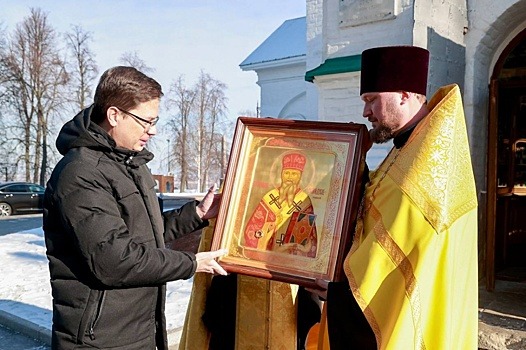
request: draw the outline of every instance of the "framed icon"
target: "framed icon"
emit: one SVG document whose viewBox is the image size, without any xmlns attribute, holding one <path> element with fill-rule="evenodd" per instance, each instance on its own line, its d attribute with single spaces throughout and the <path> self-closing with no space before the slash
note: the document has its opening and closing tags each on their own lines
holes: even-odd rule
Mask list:
<svg viewBox="0 0 526 350">
<path fill-rule="evenodd" d="M 312 287 L 316 287 L 316 280 L 337 281 L 343 276 L 342 265 L 351 243 L 351 237 L 359 206 L 366 152 L 370 144 L 367 128 L 362 124 L 239 117 L 237 122 L 228 167 L 223 186 L 221 206 L 216 220 L 211 250 L 225 248 L 229 252 L 218 260 L 227 271 Z"/>
</svg>

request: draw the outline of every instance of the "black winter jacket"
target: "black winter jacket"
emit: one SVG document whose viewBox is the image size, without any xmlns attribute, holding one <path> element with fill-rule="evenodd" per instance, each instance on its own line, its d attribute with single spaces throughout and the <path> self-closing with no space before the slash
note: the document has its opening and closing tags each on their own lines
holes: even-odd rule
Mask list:
<svg viewBox="0 0 526 350">
<path fill-rule="evenodd" d="M 90 121 L 91 107 L 80 113 L 63 127 L 56 142 L 57 148 L 64 157 L 56 166 L 47 185 L 44 202 L 44 229 L 51 279 L 53 302 L 52 349 L 156 349 L 168 349 L 164 314 L 165 282 L 189 278 L 196 272 L 195 254 L 165 249 L 165 242 L 206 225 L 197 215 L 195 210 L 196 202 L 190 202 L 179 210 L 161 214 L 152 176 L 146 165 L 154 156 L 146 150 L 136 152 L 117 148 L 112 138 L 101 128 Z"/>
</svg>

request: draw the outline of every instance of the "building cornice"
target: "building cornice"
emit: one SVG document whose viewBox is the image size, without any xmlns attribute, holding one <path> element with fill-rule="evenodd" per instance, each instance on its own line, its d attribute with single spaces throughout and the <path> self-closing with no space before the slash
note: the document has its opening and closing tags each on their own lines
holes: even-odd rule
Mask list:
<svg viewBox="0 0 526 350">
<path fill-rule="evenodd" d="M 305 76 L 305 80 L 309 82 L 313 82 L 316 76 L 352 72 L 356 72 L 361 70 L 361 54 L 357 55 L 347 56 L 342 57 L 330 58 L 323 63 L 319 66 L 313 69 L 306 72 Z"/>
</svg>

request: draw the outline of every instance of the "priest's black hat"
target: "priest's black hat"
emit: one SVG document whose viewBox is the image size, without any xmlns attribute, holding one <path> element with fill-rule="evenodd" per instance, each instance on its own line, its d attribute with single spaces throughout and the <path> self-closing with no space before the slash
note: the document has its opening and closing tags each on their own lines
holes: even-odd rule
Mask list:
<svg viewBox="0 0 526 350">
<path fill-rule="evenodd" d="M 362 52 L 361 63 L 361 72 L 360 95 L 369 92 L 383 92 L 406 91 L 426 95 L 429 60 L 429 51 L 423 48 L 412 46 L 390 46 L 388 47 L 379 47 L 368 49 Z"/>
</svg>

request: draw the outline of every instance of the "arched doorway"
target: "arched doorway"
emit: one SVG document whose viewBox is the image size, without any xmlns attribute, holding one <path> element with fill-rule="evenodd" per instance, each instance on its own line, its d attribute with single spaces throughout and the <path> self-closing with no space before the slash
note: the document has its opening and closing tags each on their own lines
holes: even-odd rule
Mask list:
<svg viewBox="0 0 526 350">
<path fill-rule="evenodd" d="M 490 91 L 490 108 L 488 128 L 488 191 L 486 269 L 486 288 L 493 291 L 496 279 L 500 279 L 526 282 L 526 117 L 526 30 L 524 30 L 506 47 L 496 64 L 491 78 Z"/>
</svg>

